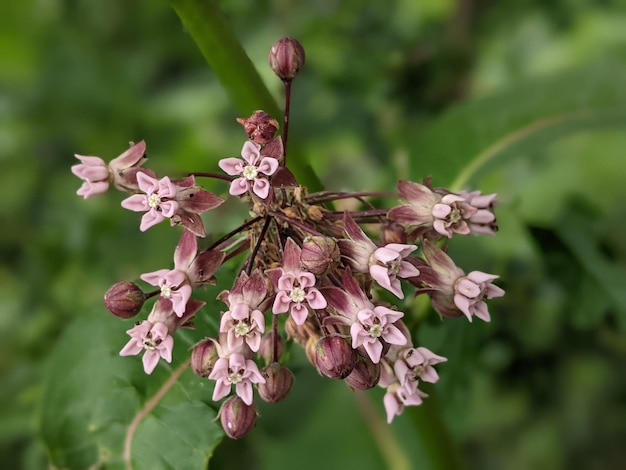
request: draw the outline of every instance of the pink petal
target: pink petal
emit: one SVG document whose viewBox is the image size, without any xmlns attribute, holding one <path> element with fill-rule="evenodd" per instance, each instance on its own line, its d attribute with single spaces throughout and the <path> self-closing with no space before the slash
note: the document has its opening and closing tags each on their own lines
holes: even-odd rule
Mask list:
<svg viewBox="0 0 626 470">
<path fill-rule="evenodd" d="M 443 204 L 435 204 L 432 209 L 432 215 L 437 218 L 440 219 L 445 219 L 450 213 L 452 209 L 449 205 Z"/>
<path fill-rule="evenodd" d="M 232 176 L 239 175 L 243 172 L 243 161 L 239 158 L 229 158 L 221 159 L 218 163 L 218 165 L 223 171 Z"/>
<path fill-rule="evenodd" d="M 140 353 L 144 349 L 141 341 L 135 338 L 131 338 L 118 354 L 121 356 L 125 356 L 136 355 Z"/>
<path fill-rule="evenodd" d="M 109 165 L 113 172 L 116 173 L 121 170 L 128 168 L 138 163 L 141 158 L 145 155 L 146 145 L 144 140 L 143 140 L 133 145 L 127 150 L 119 156 L 112 160 Z"/>
<path fill-rule="evenodd" d="M 246 337 L 246 342 L 251 351 L 256 352 L 259 350 L 261 342 L 261 335 L 258 333 L 251 333 L 253 334 L 248 334 Z"/>
<path fill-rule="evenodd" d="M 157 179 L 150 176 L 144 172 L 137 172 L 137 180 L 138 186 L 140 190 L 147 194 L 151 194 L 158 191 L 159 183 Z"/>
<path fill-rule="evenodd" d="M 383 331 L 382 337 L 387 343 L 392 344 L 399 345 L 403 345 L 407 343 L 407 339 L 398 328 L 393 325 L 388 325 L 384 332 Z"/>
<path fill-rule="evenodd" d="M 488 308 L 485 302 L 481 301 L 482 302 L 477 302 L 474 306 L 474 316 L 475 316 L 482 320 L 486 322 L 490 322 L 490 316 L 488 310 Z"/>
<path fill-rule="evenodd" d="M 217 401 L 226 396 L 230 393 L 231 389 L 231 384 L 223 379 L 216 380 L 216 382 L 212 398 L 213 401 Z"/>
<path fill-rule="evenodd" d="M 171 299 L 174 311 L 178 317 L 182 317 L 185 312 L 186 305 L 191 295 L 192 291 L 192 287 L 186 284 L 182 286 L 178 289 L 176 291 L 172 292 Z"/>
<path fill-rule="evenodd" d="M 314 288 L 309 288 L 309 289 L 306 295 L 306 299 L 309 305 L 313 309 L 323 309 L 327 307 L 327 302 L 318 289 Z"/>
<path fill-rule="evenodd" d="M 144 368 L 145 374 L 151 374 L 156 367 L 159 361 L 160 357 L 159 353 L 155 350 L 146 350 L 143 356 L 142 361 Z"/>
<path fill-rule="evenodd" d="M 364 347 L 366 351 L 372 362 L 376 364 L 380 362 L 383 346 L 379 340 L 374 340 L 376 341 L 371 341 L 364 343 Z"/>
<path fill-rule="evenodd" d="M 145 195 L 139 194 L 135 194 L 121 201 L 121 206 L 126 209 L 137 212 L 142 212 L 147 210 L 150 208 L 147 203 L 147 199 Z"/>
<path fill-rule="evenodd" d="M 291 308 L 290 314 L 296 324 L 300 326 L 304 324 L 308 316 L 308 308 L 304 305 L 300 303 L 294 303 Z"/>
<path fill-rule="evenodd" d="M 247 192 L 249 188 L 249 184 L 246 178 L 241 177 L 236 179 L 232 181 L 229 190 L 229 194 L 236 196 L 243 194 Z"/>
<path fill-rule="evenodd" d="M 169 334 L 161 343 L 158 348 L 161 358 L 165 360 L 166 362 L 171 363 L 172 359 L 173 343 L 173 337 Z"/>
<path fill-rule="evenodd" d="M 272 310 L 274 314 L 280 314 L 288 312 L 291 304 L 292 300 L 283 290 L 277 294 L 273 304 Z"/>
<path fill-rule="evenodd" d="M 241 153 L 242 158 L 250 165 L 256 165 L 260 157 L 260 145 L 256 143 L 250 141 L 246 141 L 243 146 Z"/>
<path fill-rule="evenodd" d="M 154 286 L 160 286 L 162 280 L 165 276 L 171 270 L 165 269 L 161 269 L 156 271 L 148 273 L 140 274 L 140 278 L 146 282 Z"/>
<path fill-rule="evenodd" d="M 279 164 L 278 160 L 274 158 L 267 157 L 262 158 L 257 170 L 262 173 L 269 176 L 275 173 L 278 168 Z"/>
<path fill-rule="evenodd" d="M 461 278 L 456 285 L 456 291 L 461 294 L 471 299 L 475 298 L 481 293 L 481 289 L 477 284 L 466 278 Z"/>
<path fill-rule="evenodd" d="M 269 194 L 270 186 L 269 182 L 266 178 L 258 177 L 254 179 L 253 188 L 253 192 L 261 199 L 266 199 Z"/>
<path fill-rule="evenodd" d="M 371 276 L 378 284 L 384 288 L 389 290 L 391 286 L 391 280 L 389 276 L 389 272 L 388 268 L 380 265 L 370 265 L 369 271 Z"/>
<path fill-rule="evenodd" d="M 403 413 L 404 405 L 400 404 L 394 393 L 389 392 L 384 395 L 383 401 L 386 412 L 387 422 L 389 424 L 391 423 L 396 415 L 401 415 L 402 411 Z"/>
<path fill-rule="evenodd" d="M 86 199 L 94 195 L 103 193 L 108 191 L 109 185 L 108 181 L 104 181 L 100 182 L 84 182 L 81 186 L 77 191 L 76 195 L 82 196 Z"/>
<path fill-rule="evenodd" d="M 160 212 L 164 218 L 169 218 L 171 217 L 175 214 L 179 207 L 178 203 L 175 201 L 171 200 L 169 201 L 161 202 L 160 207 Z"/>
<path fill-rule="evenodd" d="M 150 211 L 143 215 L 141 220 L 140 227 L 140 231 L 145 231 L 151 227 L 159 223 L 166 218 L 159 212 L 152 208 Z"/>
<path fill-rule="evenodd" d="M 470 304 L 471 306 L 470 300 L 466 297 L 457 293 L 454 297 L 454 303 L 459 310 L 465 315 L 470 322 L 472 322 L 472 316 L 470 310 Z"/>
<path fill-rule="evenodd" d="M 253 396 L 252 385 L 248 380 L 244 380 L 236 384 L 236 393 L 247 405 L 251 405 L 253 401 Z"/>
</svg>

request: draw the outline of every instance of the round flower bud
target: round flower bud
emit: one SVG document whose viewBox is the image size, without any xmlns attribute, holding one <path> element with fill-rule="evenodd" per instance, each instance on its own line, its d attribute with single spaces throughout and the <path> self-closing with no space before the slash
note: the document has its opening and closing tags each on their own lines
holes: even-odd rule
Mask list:
<svg viewBox="0 0 626 470">
<path fill-rule="evenodd" d="M 327 273 L 334 268 L 340 259 L 340 251 L 336 241 L 332 238 L 323 236 L 314 236 L 305 238 L 302 247 L 301 258 L 301 262 L 304 268 L 315 275 L 321 276 Z"/>
<path fill-rule="evenodd" d="M 258 383 L 257 388 L 260 396 L 265 402 L 275 403 L 284 399 L 288 394 L 294 381 L 294 377 L 290 370 L 277 362 L 273 362 L 261 370 L 261 374 L 265 379 L 265 383 Z"/>
<path fill-rule="evenodd" d="M 305 52 L 301 44 L 293 38 L 285 37 L 275 42 L 271 48 L 269 55 L 269 62 L 270 66 L 277 76 L 284 81 L 291 81 L 297 74 L 305 62 Z"/>
<path fill-rule="evenodd" d="M 316 344 L 315 364 L 320 373 L 330 378 L 339 379 L 344 379 L 353 371 L 356 361 L 356 352 L 341 336 L 327 336 L 319 340 Z"/>
<path fill-rule="evenodd" d="M 122 281 L 115 284 L 108 289 L 104 296 L 104 304 L 106 309 L 114 315 L 124 319 L 128 319 L 133 317 L 139 313 L 146 299 L 146 297 L 142 290 L 134 283 L 127 281 Z"/>
<path fill-rule="evenodd" d="M 205 378 L 211 373 L 215 364 L 219 358 L 215 341 L 211 338 L 205 338 L 205 339 L 196 344 L 193 348 L 191 356 L 190 364 L 193 371 L 197 376 Z"/>
<path fill-rule="evenodd" d="M 219 413 L 220 421 L 225 432 L 231 439 L 237 439 L 244 436 L 254 427 L 257 416 L 257 411 L 254 404 L 246 405 L 239 396 L 232 396 L 223 403 Z"/>
<path fill-rule="evenodd" d="M 377 385 L 380 379 L 381 369 L 380 363 L 374 364 L 369 357 L 356 350 L 357 358 L 355 366 L 351 373 L 345 378 L 347 384 L 354 389 L 363 390 L 367 390 L 372 388 Z"/>
<path fill-rule="evenodd" d="M 276 341 L 276 358 L 281 357 L 284 352 L 285 347 L 284 342 L 280 334 L 275 334 L 271 331 L 262 337 L 260 346 L 258 351 L 258 355 L 263 358 L 265 364 L 270 364 L 274 359 L 274 344 Z"/>
<path fill-rule="evenodd" d="M 248 119 L 237 118 L 237 122 L 243 125 L 244 129 L 250 140 L 260 144 L 266 144 L 272 141 L 279 127 L 278 121 L 262 110 L 257 110 Z"/>
</svg>

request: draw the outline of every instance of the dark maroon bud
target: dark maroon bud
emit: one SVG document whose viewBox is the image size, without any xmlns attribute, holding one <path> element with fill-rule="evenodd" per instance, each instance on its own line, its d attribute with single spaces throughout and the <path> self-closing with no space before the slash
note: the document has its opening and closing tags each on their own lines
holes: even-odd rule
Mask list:
<svg viewBox="0 0 626 470">
<path fill-rule="evenodd" d="M 340 336 L 327 336 L 319 340 L 316 345 L 316 350 L 315 363 L 320 373 L 328 377 L 336 379 L 344 379 L 353 371 L 356 361 L 356 351 Z"/>
<path fill-rule="evenodd" d="M 223 403 L 219 413 L 220 421 L 225 432 L 231 439 L 238 439 L 246 435 L 255 426 L 257 415 L 257 411 L 254 404 L 246 405 L 239 396 L 232 396 Z"/>
<path fill-rule="evenodd" d="M 190 364 L 193 371 L 197 376 L 205 378 L 211 373 L 215 364 L 219 358 L 215 341 L 211 338 L 205 338 L 205 339 L 196 344 L 193 348 L 191 356 Z"/>
<path fill-rule="evenodd" d="M 340 251 L 336 241 L 332 238 L 324 236 L 314 236 L 305 238 L 302 246 L 301 259 L 301 263 L 305 269 L 314 274 L 320 276 L 326 274 L 336 266 L 340 259 Z"/>
<path fill-rule="evenodd" d="M 285 347 L 284 342 L 280 334 L 271 331 L 262 337 L 261 342 L 259 349 L 258 354 L 264 361 L 266 365 L 272 363 L 276 359 L 282 356 L 284 352 Z M 274 357 L 274 343 L 276 343 L 276 357 Z"/>
<path fill-rule="evenodd" d="M 357 355 L 357 358 L 355 366 L 352 372 L 347 376 L 345 380 L 348 385 L 354 389 L 363 390 L 367 390 L 372 388 L 377 385 L 380 379 L 381 368 L 380 363 L 374 364 L 369 357 L 363 354 L 359 351 L 356 351 Z"/>
<path fill-rule="evenodd" d="M 104 296 L 104 304 L 106 309 L 114 315 L 126 319 L 132 318 L 139 313 L 147 297 L 140 288 L 134 283 L 127 281 L 122 281 L 115 284 L 108 289 Z"/>
<path fill-rule="evenodd" d="M 269 62 L 270 66 L 277 76 L 284 81 L 290 81 L 295 77 L 305 62 L 305 52 L 301 44 L 293 38 L 285 37 L 275 42 L 270 51 L 269 56 Z"/>
<path fill-rule="evenodd" d="M 277 362 L 274 362 L 267 366 L 260 371 L 266 381 L 264 384 L 259 383 L 257 387 L 260 396 L 265 402 L 275 403 L 284 399 L 288 394 L 294 381 L 294 377 L 290 370 Z"/>
<path fill-rule="evenodd" d="M 244 129 L 250 140 L 260 144 L 267 144 L 273 141 L 275 135 L 279 128 L 279 124 L 277 120 L 268 114 L 261 110 L 257 110 L 248 119 L 237 118 L 237 122 L 243 125 Z"/>
</svg>

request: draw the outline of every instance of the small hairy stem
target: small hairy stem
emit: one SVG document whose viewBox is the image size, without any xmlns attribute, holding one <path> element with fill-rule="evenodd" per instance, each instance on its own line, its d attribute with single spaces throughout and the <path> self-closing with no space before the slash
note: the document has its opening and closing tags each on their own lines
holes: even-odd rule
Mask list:
<svg viewBox="0 0 626 470">
<path fill-rule="evenodd" d="M 291 80 L 284 80 L 285 98 L 285 105 L 283 127 L 283 136 L 284 158 L 284 164 L 286 167 L 287 155 L 288 134 L 289 124 L 290 109 L 291 93 Z"/>
<path fill-rule="evenodd" d="M 209 251 L 214 249 L 224 242 L 228 240 L 232 237 L 242 232 L 250 226 L 262 219 L 262 216 L 258 216 L 246 222 L 230 232 L 226 234 L 215 242 L 208 248 L 204 251 Z"/>
<path fill-rule="evenodd" d="M 369 210 L 349 212 L 350 216 L 355 220 L 365 218 L 376 218 L 387 215 L 388 209 L 373 209 Z M 343 211 L 334 211 L 327 214 L 328 217 L 337 218 L 342 218 L 344 213 Z"/>
<path fill-rule="evenodd" d="M 203 177 L 217 179 L 226 181 L 231 182 L 234 180 L 234 177 L 226 175 L 208 172 L 191 172 L 187 174 L 190 176 Z"/>
<path fill-rule="evenodd" d="M 312 204 L 319 204 L 344 199 L 355 198 L 360 200 L 364 197 L 391 197 L 398 196 L 394 193 L 390 192 L 366 192 L 352 193 L 329 191 L 324 191 L 322 192 L 312 193 L 306 197 L 306 202 Z"/>
<path fill-rule="evenodd" d="M 254 261 L 269 227 L 269 226 L 273 218 L 266 216 L 264 225 L 259 235 L 259 237 L 250 256 L 246 269 L 246 274 L 250 275 L 254 266 Z"/>
<path fill-rule="evenodd" d="M 297 220 L 291 218 L 285 215 L 280 212 L 272 211 L 270 215 L 285 222 L 306 232 L 315 235 L 322 236 L 323 234 L 317 231 L 305 224 Z"/>
</svg>

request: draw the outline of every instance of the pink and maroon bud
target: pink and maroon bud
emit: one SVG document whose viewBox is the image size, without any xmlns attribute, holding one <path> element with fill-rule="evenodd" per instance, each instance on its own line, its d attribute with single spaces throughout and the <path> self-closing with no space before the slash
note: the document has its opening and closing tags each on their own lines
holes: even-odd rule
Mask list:
<svg viewBox="0 0 626 470">
<path fill-rule="evenodd" d="M 336 241 L 332 238 L 324 236 L 313 236 L 305 238 L 303 243 L 300 261 L 306 270 L 318 276 L 324 275 L 330 271 L 336 266 L 340 259 L 340 251 Z"/>
<path fill-rule="evenodd" d="M 288 395 L 294 380 L 293 375 L 289 369 L 277 362 L 273 362 L 261 370 L 261 374 L 265 379 L 265 383 L 258 383 L 257 388 L 260 396 L 265 402 L 275 403 L 281 401 Z"/>
<path fill-rule="evenodd" d="M 372 388 L 377 385 L 380 379 L 381 371 L 381 367 L 380 363 L 373 363 L 369 357 L 356 350 L 357 358 L 353 371 L 344 379 L 351 388 L 359 390 L 367 390 Z"/>
<path fill-rule="evenodd" d="M 285 347 L 284 342 L 280 334 L 271 331 L 262 337 L 260 347 L 257 354 L 264 360 L 265 364 L 270 364 L 277 358 L 281 357 L 283 355 Z M 276 355 L 274 355 L 274 350 L 276 350 Z"/>
<path fill-rule="evenodd" d="M 316 344 L 315 364 L 319 372 L 327 377 L 335 379 L 345 379 L 354 369 L 357 359 L 355 350 L 341 336 L 327 336 L 319 340 Z"/>
<path fill-rule="evenodd" d="M 285 37 L 275 42 L 270 51 L 269 56 L 269 62 L 270 66 L 277 76 L 284 81 L 290 81 L 294 78 L 305 63 L 305 51 L 301 44 L 293 38 Z"/>
<path fill-rule="evenodd" d="M 215 341 L 211 338 L 206 338 L 194 346 L 192 351 L 190 363 L 193 372 L 198 376 L 204 378 L 208 377 L 219 357 Z"/>
<path fill-rule="evenodd" d="M 273 140 L 275 135 L 279 128 L 279 124 L 278 121 L 268 114 L 261 110 L 257 110 L 248 119 L 241 118 L 237 118 L 237 122 L 241 124 L 243 127 L 250 140 L 260 144 L 267 144 Z"/>
<path fill-rule="evenodd" d="M 248 405 L 238 396 L 232 396 L 223 403 L 219 413 L 220 421 L 225 432 L 231 439 L 238 439 L 246 435 L 255 426 L 257 415 L 257 411 L 254 404 Z"/>
<path fill-rule="evenodd" d="M 405 230 L 399 223 L 391 221 L 386 221 L 381 227 L 380 239 L 381 243 L 385 244 L 406 244 L 408 239 L 407 234 Z"/>
<path fill-rule="evenodd" d="M 104 304 L 106 309 L 114 315 L 124 319 L 128 319 L 133 317 L 139 313 L 147 297 L 140 288 L 134 283 L 127 281 L 122 281 L 115 284 L 108 289 L 104 296 Z"/>
</svg>

